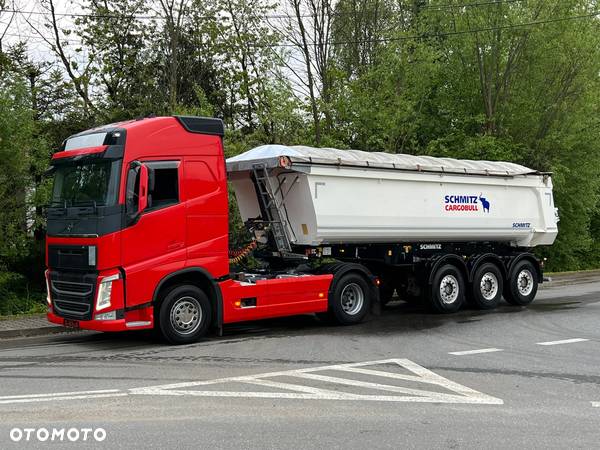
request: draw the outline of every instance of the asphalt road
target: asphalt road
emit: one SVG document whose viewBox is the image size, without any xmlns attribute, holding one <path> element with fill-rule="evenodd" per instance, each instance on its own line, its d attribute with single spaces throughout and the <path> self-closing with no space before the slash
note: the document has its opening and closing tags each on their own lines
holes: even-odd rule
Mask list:
<svg viewBox="0 0 600 450">
<path fill-rule="evenodd" d="M 558 286 L 541 290 L 535 303 L 524 309 L 503 305 L 492 313 L 469 310 L 450 316 L 433 315 L 419 307 L 397 302 L 366 323 L 351 327 L 326 327 L 310 316 L 226 328 L 225 336 L 182 347 L 171 347 L 155 343 L 148 335 L 80 333 L 0 341 L 0 448 L 46 448 L 49 442 L 38 442 L 39 433 L 73 429 L 80 434 L 77 444 L 56 436 L 51 448 L 84 446 L 92 448 L 453 448 L 598 448 L 600 437 L 600 280 L 581 284 Z M 103 441 L 96 441 L 89 431 L 87 442 L 82 441 L 85 428 L 107 432 Z M 35 429 L 27 443 L 25 428 Z"/>
</svg>

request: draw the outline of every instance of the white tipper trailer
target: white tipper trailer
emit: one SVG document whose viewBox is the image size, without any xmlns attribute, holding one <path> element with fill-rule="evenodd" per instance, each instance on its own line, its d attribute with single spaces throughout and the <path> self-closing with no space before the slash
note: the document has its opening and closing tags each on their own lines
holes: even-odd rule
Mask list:
<svg viewBox="0 0 600 450">
<path fill-rule="evenodd" d="M 378 278 L 380 301 L 385 304 L 395 292 L 405 300 L 425 299 L 439 312 L 455 312 L 467 299 L 482 310 L 495 307 L 503 296 L 510 304 L 525 305 L 532 301 L 543 278 L 543 263 L 530 251 L 533 247 L 552 244 L 557 236 L 558 211 L 554 204 L 551 175 L 509 162 L 478 161 L 300 146 L 264 145 L 227 160 L 227 168 L 242 219 L 258 241 L 264 243 L 272 263 L 301 258 L 324 258 L 359 264 Z"/>
</svg>

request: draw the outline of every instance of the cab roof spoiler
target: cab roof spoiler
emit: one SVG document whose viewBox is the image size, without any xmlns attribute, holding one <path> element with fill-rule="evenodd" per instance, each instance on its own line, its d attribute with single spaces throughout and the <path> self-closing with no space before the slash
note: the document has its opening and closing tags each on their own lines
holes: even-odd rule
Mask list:
<svg viewBox="0 0 600 450">
<path fill-rule="evenodd" d="M 224 136 L 224 124 L 221 119 L 213 118 L 190 116 L 174 116 L 188 132 L 202 134 Z"/>
</svg>

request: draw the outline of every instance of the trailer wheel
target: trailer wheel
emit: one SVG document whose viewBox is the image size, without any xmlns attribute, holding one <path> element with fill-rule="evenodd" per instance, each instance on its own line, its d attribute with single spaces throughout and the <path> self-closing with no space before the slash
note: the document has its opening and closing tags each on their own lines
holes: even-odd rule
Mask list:
<svg viewBox="0 0 600 450">
<path fill-rule="evenodd" d="M 504 293 L 504 297 L 509 304 L 517 306 L 525 306 L 532 302 L 536 295 L 538 287 L 537 272 L 533 264 L 530 261 L 524 260 L 519 262 L 512 270 L 507 281 L 508 286 Z"/>
<path fill-rule="evenodd" d="M 333 319 L 338 323 L 344 325 L 349 325 L 359 323 L 364 320 L 370 309 L 371 305 L 371 298 L 370 294 L 371 290 L 366 281 L 360 274 L 351 272 L 341 277 L 337 282 L 333 290 L 330 306 L 330 311 Z"/>
<path fill-rule="evenodd" d="M 432 282 L 430 296 L 430 303 L 435 312 L 442 313 L 452 313 L 458 311 L 464 303 L 465 299 L 465 285 L 462 273 L 455 265 L 447 264 L 440 267 L 435 273 Z"/>
<path fill-rule="evenodd" d="M 192 285 L 181 285 L 175 287 L 167 293 L 161 304 L 158 319 L 158 326 L 163 337 L 171 344 L 186 344 L 195 342 L 207 333 L 210 325 L 212 314 L 210 302 L 204 292 L 197 287 Z"/>
<path fill-rule="evenodd" d="M 485 310 L 495 308 L 498 304 L 501 298 L 503 289 L 503 278 L 499 268 L 494 263 L 484 263 L 476 271 L 473 278 L 471 297 L 473 304 L 479 309 Z"/>
</svg>

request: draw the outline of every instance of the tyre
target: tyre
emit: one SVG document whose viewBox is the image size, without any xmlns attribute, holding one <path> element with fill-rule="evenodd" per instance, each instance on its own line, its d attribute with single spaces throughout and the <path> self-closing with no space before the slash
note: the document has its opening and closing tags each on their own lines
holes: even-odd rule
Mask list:
<svg viewBox="0 0 600 450">
<path fill-rule="evenodd" d="M 432 309 L 436 312 L 441 313 L 452 313 L 458 311 L 464 303 L 465 299 L 465 285 L 463 276 L 459 269 L 455 266 L 450 264 L 446 264 L 437 269 L 433 277 L 429 298 Z"/>
<path fill-rule="evenodd" d="M 181 285 L 169 290 L 161 303 L 158 318 L 158 328 L 162 336 L 171 344 L 185 344 L 195 342 L 207 333 L 210 326 L 212 315 L 212 310 L 210 302 L 204 292 L 197 287 L 192 285 Z"/>
<path fill-rule="evenodd" d="M 336 283 L 330 298 L 330 314 L 337 324 L 348 325 L 359 323 L 363 321 L 369 312 L 371 305 L 371 289 L 366 280 L 360 275 L 356 273 L 347 273 L 340 278 Z"/>
<path fill-rule="evenodd" d="M 537 272 L 533 263 L 527 260 L 521 260 L 511 270 L 504 293 L 504 297 L 508 303 L 517 306 L 524 306 L 530 304 L 537 294 L 538 284 Z"/>
<path fill-rule="evenodd" d="M 478 267 L 474 274 L 471 292 L 471 299 L 474 306 L 479 309 L 485 310 L 494 309 L 500 301 L 503 291 L 503 278 L 500 269 L 494 263 L 485 263 Z"/>
</svg>

